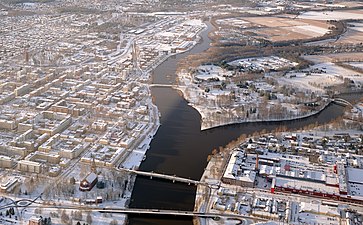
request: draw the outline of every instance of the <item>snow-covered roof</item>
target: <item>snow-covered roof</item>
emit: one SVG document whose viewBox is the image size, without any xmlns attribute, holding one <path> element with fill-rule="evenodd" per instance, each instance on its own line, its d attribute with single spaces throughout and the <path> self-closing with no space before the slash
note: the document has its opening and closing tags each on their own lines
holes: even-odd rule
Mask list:
<svg viewBox="0 0 363 225">
<path fill-rule="evenodd" d="M 300 212 L 309 212 L 321 214 L 326 214 L 331 215 L 340 216 L 340 214 L 338 211 L 337 207 L 333 207 L 325 205 L 308 202 L 301 202 L 300 205 Z"/>
<path fill-rule="evenodd" d="M 363 199 L 363 184 L 351 183 L 348 184 L 349 190 L 349 195 L 354 196 L 356 198 Z"/>
<path fill-rule="evenodd" d="M 324 183 L 313 182 L 301 180 L 291 179 L 279 177 L 276 177 L 276 181 L 275 185 L 278 187 L 288 188 L 298 190 L 303 190 L 312 191 L 318 193 L 322 193 L 339 195 L 339 188 L 325 185 Z"/>
<path fill-rule="evenodd" d="M 354 168 L 348 167 L 350 168 L 347 168 L 348 177 L 348 181 L 351 182 L 356 183 L 363 184 L 363 178 L 362 173 L 363 175 L 363 169 Z"/>
<path fill-rule="evenodd" d="M 97 175 L 95 173 L 91 172 L 90 175 L 89 173 L 85 179 L 88 183 L 92 183 L 97 177 Z"/>
<path fill-rule="evenodd" d="M 247 170 L 245 166 L 243 170 L 242 167 L 242 163 L 243 153 L 239 151 L 234 151 L 231 156 L 230 160 L 228 164 L 224 174 L 223 177 L 240 181 L 247 182 L 251 183 L 255 181 L 256 176 L 256 172 L 252 170 L 255 168 L 253 167 L 252 167 Z"/>
</svg>

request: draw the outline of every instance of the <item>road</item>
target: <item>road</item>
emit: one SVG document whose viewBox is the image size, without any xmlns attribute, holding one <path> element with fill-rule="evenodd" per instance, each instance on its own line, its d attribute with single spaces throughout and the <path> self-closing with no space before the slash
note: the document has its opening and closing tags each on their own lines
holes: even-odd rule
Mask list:
<svg viewBox="0 0 363 225">
<path fill-rule="evenodd" d="M 25 207 L 32 208 L 39 208 L 51 210 L 65 209 L 66 210 L 78 210 L 91 211 L 105 213 L 118 213 L 144 215 L 161 215 L 184 216 L 194 217 L 207 218 L 220 218 L 229 219 L 227 218 L 236 219 L 250 219 L 262 221 L 267 221 L 267 219 L 258 218 L 247 216 L 229 213 L 203 213 L 190 211 L 172 210 L 148 209 L 126 208 L 120 208 L 112 207 L 108 208 L 91 206 L 84 206 L 64 205 L 60 206 L 46 205 L 29 205 Z"/>
</svg>

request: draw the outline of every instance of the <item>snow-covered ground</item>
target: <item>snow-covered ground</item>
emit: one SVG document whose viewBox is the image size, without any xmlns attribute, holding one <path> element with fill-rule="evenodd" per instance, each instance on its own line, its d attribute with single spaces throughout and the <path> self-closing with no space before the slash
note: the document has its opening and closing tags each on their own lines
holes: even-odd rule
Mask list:
<svg viewBox="0 0 363 225">
<path fill-rule="evenodd" d="M 349 25 L 349 28 L 356 31 L 363 32 L 363 23 L 355 22 L 357 23 L 349 23 L 350 27 Z"/>
<path fill-rule="evenodd" d="M 351 20 L 363 19 L 363 10 L 357 10 L 353 11 L 311 11 L 305 12 L 298 16 L 298 18 L 302 19 L 321 20 L 344 20 L 353 19 Z"/>
<path fill-rule="evenodd" d="M 291 85 L 299 89 L 312 90 L 318 93 L 324 93 L 326 88 L 332 86 L 343 84 L 345 79 L 347 78 L 355 82 L 355 85 L 360 86 L 363 84 L 363 75 L 361 73 L 338 65 L 333 62 L 335 59 L 334 55 L 325 55 L 321 56 L 317 55 L 308 56 L 304 56 L 305 59 L 312 61 L 314 65 L 302 71 L 292 71 L 286 74 L 285 76 L 278 78 L 278 82 L 282 85 Z M 363 68 L 363 63 L 359 62 L 347 62 L 346 64 L 350 65 L 354 67 Z"/>
<path fill-rule="evenodd" d="M 220 25 L 225 25 L 232 26 L 243 27 L 247 25 L 248 24 L 249 24 L 251 23 L 242 19 L 244 18 L 228 18 L 224 19 L 220 19 L 216 20 L 216 23 Z"/>
<path fill-rule="evenodd" d="M 287 75 L 278 79 L 280 84 L 286 84 L 291 85 L 297 88 L 300 88 L 308 90 L 313 90 L 317 92 L 323 93 L 325 87 L 331 86 L 344 83 L 343 79 L 340 77 L 342 70 L 346 72 L 343 68 L 336 66 L 331 63 L 321 63 L 323 64 L 318 64 L 311 67 L 305 72 L 290 72 L 286 74 Z"/>
<path fill-rule="evenodd" d="M 352 63 L 347 63 L 350 65 L 354 67 L 356 67 L 360 69 L 363 69 L 363 62 L 350 62 Z"/>
<path fill-rule="evenodd" d="M 212 65 L 205 65 L 203 66 L 199 66 L 197 69 L 197 73 L 195 77 L 197 79 L 207 81 L 213 79 L 217 79 L 222 81 L 226 80 L 225 76 L 230 76 L 233 74 L 231 73 L 224 73 L 224 70 L 220 67 Z"/>
<path fill-rule="evenodd" d="M 272 69 L 277 70 L 282 68 L 286 68 L 293 67 L 298 65 L 298 63 L 289 61 L 289 60 L 279 57 L 275 56 L 271 56 L 269 57 L 263 57 L 247 58 L 235 60 L 231 62 L 228 63 L 229 65 L 242 67 L 243 68 L 251 68 L 251 70 L 265 70 L 269 69 L 270 70 Z"/>
<path fill-rule="evenodd" d="M 334 53 L 333 55 L 319 56 L 304 56 L 304 58 L 313 62 L 316 64 L 312 68 L 326 71 L 326 74 L 332 75 L 336 77 L 347 78 L 351 79 L 352 80 L 357 84 L 363 84 L 363 75 L 359 72 L 350 69 L 344 68 L 341 66 L 335 64 Z M 348 64 L 352 64 L 354 67 L 356 63 L 356 67 L 362 66 L 363 65 L 359 62 L 345 62 Z"/>
<path fill-rule="evenodd" d="M 302 26 L 297 26 L 292 28 L 291 30 L 294 32 L 300 33 L 303 34 L 310 33 L 312 37 L 313 36 L 321 36 L 325 34 L 330 30 L 328 29 L 316 26 L 310 25 L 304 25 Z"/>
</svg>

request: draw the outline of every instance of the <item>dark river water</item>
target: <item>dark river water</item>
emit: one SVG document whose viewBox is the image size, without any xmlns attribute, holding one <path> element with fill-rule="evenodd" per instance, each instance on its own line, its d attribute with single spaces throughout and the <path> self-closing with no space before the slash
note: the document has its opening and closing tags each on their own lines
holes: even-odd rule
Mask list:
<svg viewBox="0 0 363 225">
<path fill-rule="evenodd" d="M 329 105 L 324 111 L 317 115 L 305 119 L 282 122 L 263 122 L 245 123 L 220 127 L 204 131 L 200 131 L 200 116 L 198 112 L 188 105 L 186 101 L 181 97 L 177 91 L 166 87 L 153 87 L 152 92 L 154 102 L 157 106 L 161 114 L 161 125 L 151 144 L 150 148 L 147 153 L 147 159 L 140 165 L 140 170 L 170 174 L 199 180 L 207 164 L 207 156 L 211 153 L 212 149 L 225 145 L 242 134 L 250 134 L 265 129 L 268 131 L 273 130 L 279 126 L 283 125 L 290 129 L 297 129 L 316 122 L 320 124 L 328 122 L 343 114 L 343 107 L 333 104 Z M 174 209 L 187 210 L 193 210 L 196 187 L 183 184 L 141 177 L 137 177 L 132 196 L 130 207 L 135 208 Z M 208 49 L 210 41 L 207 35 L 211 28 L 201 34 L 203 41 L 197 45 L 190 51 L 170 58 L 155 69 L 153 76 L 153 82 L 159 84 L 165 84 L 175 82 L 175 71 L 178 61 L 190 54 L 194 54 Z M 192 224 L 192 218 L 143 216 L 129 216 L 129 224 L 138 225 L 165 224 Z"/>
</svg>

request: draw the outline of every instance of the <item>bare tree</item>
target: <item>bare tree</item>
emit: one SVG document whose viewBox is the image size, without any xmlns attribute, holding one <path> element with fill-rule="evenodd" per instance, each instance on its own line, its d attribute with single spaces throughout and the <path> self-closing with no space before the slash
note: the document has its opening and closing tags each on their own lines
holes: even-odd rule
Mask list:
<svg viewBox="0 0 363 225">
<path fill-rule="evenodd" d="M 86 221 L 88 224 L 92 224 L 92 217 L 90 213 L 88 212 L 86 219 Z"/>
<path fill-rule="evenodd" d="M 118 224 L 117 220 L 113 219 L 110 223 L 110 225 L 118 225 Z"/>
<path fill-rule="evenodd" d="M 69 223 L 70 219 L 69 215 L 67 214 L 65 210 L 62 210 L 61 215 L 61 220 L 63 224 L 68 224 Z"/>
<path fill-rule="evenodd" d="M 76 220 L 82 220 L 83 218 L 83 216 L 82 211 L 78 211 L 80 210 L 76 211 L 73 213 L 73 219 Z"/>
</svg>

